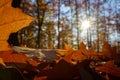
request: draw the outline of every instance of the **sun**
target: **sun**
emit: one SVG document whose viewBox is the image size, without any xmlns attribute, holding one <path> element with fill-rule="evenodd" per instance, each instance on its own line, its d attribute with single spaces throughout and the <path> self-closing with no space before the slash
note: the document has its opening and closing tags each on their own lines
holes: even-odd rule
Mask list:
<svg viewBox="0 0 120 80">
<path fill-rule="evenodd" d="M 90 26 L 90 21 L 88 20 L 84 20 L 81 24 L 81 29 L 86 30 L 84 29 L 88 29 L 91 25 Z"/>
</svg>

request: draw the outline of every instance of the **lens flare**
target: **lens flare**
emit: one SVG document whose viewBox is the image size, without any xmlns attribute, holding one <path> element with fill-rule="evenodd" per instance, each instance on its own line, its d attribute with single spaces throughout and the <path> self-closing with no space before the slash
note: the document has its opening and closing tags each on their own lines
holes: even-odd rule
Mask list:
<svg viewBox="0 0 120 80">
<path fill-rule="evenodd" d="M 87 29 L 90 27 L 90 21 L 86 20 L 84 21 L 83 21 L 81 25 L 81 29 L 84 29 L 82 30 Z"/>
</svg>

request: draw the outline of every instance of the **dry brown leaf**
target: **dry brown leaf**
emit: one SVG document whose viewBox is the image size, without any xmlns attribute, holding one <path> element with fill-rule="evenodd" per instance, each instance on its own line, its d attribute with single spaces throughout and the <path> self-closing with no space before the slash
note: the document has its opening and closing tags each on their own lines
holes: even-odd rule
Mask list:
<svg viewBox="0 0 120 80">
<path fill-rule="evenodd" d="M 65 49 L 66 50 L 74 50 L 66 43 L 64 43 Z"/>
<path fill-rule="evenodd" d="M 34 20 L 35 19 L 23 13 L 20 9 L 16 8 L 14 8 L 11 6 L 12 0 L 0 0 L 0 51 L 2 51 L 11 50 L 11 49 L 8 43 L 7 42 L 8 38 L 10 34 L 11 33 L 16 32 L 24 27 L 27 27 L 25 26 L 29 25 L 30 22 Z"/>
<path fill-rule="evenodd" d="M 88 54 L 88 49 L 87 51 L 86 46 L 82 41 L 80 44 L 80 49 L 82 52 L 83 53 L 86 55 Z"/>
<path fill-rule="evenodd" d="M 13 63 L 26 63 L 27 60 L 31 65 L 33 65 L 33 66 L 37 66 L 37 62 L 31 59 L 24 54 L 22 53 L 14 53 L 11 49 L 10 51 L 2 51 L 0 52 L 0 59 L 2 58 L 3 61 L 6 63 L 6 62 L 9 63 L 9 62 L 13 62 Z M 0 61 L 2 61 L 0 60 Z"/>
<path fill-rule="evenodd" d="M 2 58 L 0 58 L 0 63 L 1 65 L 5 65 L 5 64 Z"/>
<path fill-rule="evenodd" d="M 67 55 L 73 51 L 75 51 L 70 47 L 71 46 L 66 43 L 64 43 L 64 50 L 57 50 L 58 53 L 62 56 L 63 56 Z"/>
<path fill-rule="evenodd" d="M 82 51 L 80 50 L 82 49 L 74 51 L 72 56 L 71 59 L 77 61 L 81 62 L 82 61 L 88 58 L 87 57 L 86 55 L 83 55 Z"/>
<path fill-rule="evenodd" d="M 114 76 L 120 77 L 120 67 L 116 67 L 114 63 L 114 61 L 108 61 L 107 63 L 102 66 L 99 66 L 94 69 L 101 72 L 103 72 L 108 73 Z"/>
</svg>

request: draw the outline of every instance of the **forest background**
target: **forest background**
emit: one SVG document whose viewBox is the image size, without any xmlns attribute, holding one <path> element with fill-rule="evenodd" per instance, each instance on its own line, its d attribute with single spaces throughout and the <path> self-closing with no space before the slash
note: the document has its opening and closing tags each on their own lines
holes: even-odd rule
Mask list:
<svg viewBox="0 0 120 80">
<path fill-rule="evenodd" d="M 79 43 L 82 42 L 85 44 L 86 44 L 86 48 L 89 49 L 93 46 L 94 46 L 95 50 L 99 52 L 100 50 L 101 52 L 103 43 L 107 41 L 112 46 L 117 46 L 117 51 L 120 51 L 120 0 L 20 0 L 20 7 L 23 12 L 36 18 L 37 19 L 30 24 L 30 25 L 23 29 L 17 32 L 12 34 L 9 39 L 13 39 L 12 40 L 10 43 L 8 39 L 8 42 L 13 46 L 15 45 L 20 46 L 24 46 L 32 48 L 51 49 L 63 49 L 64 47 L 64 42 L 68 43 L 72 48 L 76 49 L 80 48 Z M 86 27 L 81 25 L 87 20 L 90 24 L 89 28 L 84 28 Z M 18 39 L 18 43 L 16 40 L 12 38 L 12 37 L 17 34 Z"/>
</svg>

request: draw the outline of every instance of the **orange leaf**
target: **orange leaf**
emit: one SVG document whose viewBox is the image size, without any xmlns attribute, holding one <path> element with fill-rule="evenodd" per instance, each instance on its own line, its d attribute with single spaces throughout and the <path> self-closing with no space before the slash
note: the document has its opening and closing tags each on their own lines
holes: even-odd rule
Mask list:
<svg viewBox="0 0 120 80">
<path fill-rule="evenodd" d="M 64 50 L 57 50 L 58 53 L 62 56 L 63 56 L 67 55 L 73 51 L 73 49 L 66 43 L 64 43 Z"/>
<path fill-rule="evenodd" d="M 22 53 L 15 53 L 11 50 L 9 51 L 1 51 L 0 53 L 0 63 L 2 63 L 3 64 L 2 60 L 3 60 L 5 63 L 10 63 L 8 62 L 17 63 L 24 63 L 29 62 L 31 65 L 36 66 L 37 66 L 37 62 L 31 59 L 24 54 Z M 1 57 L 2 59 L 1 61 Z"/>
<path fill-rule="evenodd" d="M 86 55 L 88 54 L 88 49 L 87 51 L 86 46 L 82 41 L 80 44 L 80 49 L 82 52 L 83 53 Z"/>
<path fill-rule="evenodd" d="M 5 64 L 2 58 L 0 58 L 0 63 L 1 65 L 5 65 Z"/>
<path fill-rule="evenodd" d="M 96 70 L 102 72 L 108 73 L 114 76 L 120 77 L 120 67 L 116 67 L 113 60 L 111 61 L 106 62 L 103 66 L 99 66 L 94 69 Z"/>
<path fill-rule="evenodd" d="M 16 8 L 14 8 L 11 6 L 12 0 L 0 0 L 0 51 L 4 51 L 9 50 L 11 49 L 7 42 L 8 36 L 9 38 L 10 33 L 16 32 L 24 27 L 27 27 L 25 26 L 29 25 L 30 22 L 34 20 L 35 19 L 23 13 L 22 12 L 20 9 Z"/>
<path fill-rule="evenodd" d="M 68 44 L 64 43 L 65 49 L 66 50 L 73 50 Z"/>
</svg>

